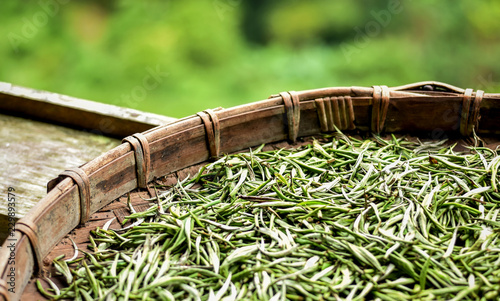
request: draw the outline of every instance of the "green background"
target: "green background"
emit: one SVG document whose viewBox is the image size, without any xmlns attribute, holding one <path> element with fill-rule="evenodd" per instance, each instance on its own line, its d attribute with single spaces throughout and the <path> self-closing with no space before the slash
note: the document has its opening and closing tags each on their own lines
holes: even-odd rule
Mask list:
<svg viewBox="0 0 500 301">
<path fill-rule="evenodd" d="M 498 54 L 500 49 L 500 1 L 431 0 L 373 1 L 350 0 L 336 1 L 253 1 L 230 0 L 185 1 L 138 1 L 126 0 L 104 1 L 70 1 L 66 0 L 16 1 L 0 1 L 0 58 L 0 80 L 20 85 L 176 117 L 191 115 L 206 108 L 229 107 L 262 99 L 280 91 L 310 89 L 331 86 L 367 86 L 383 84 L 391 86 L 426 80 L 436 80 L 467 88 L 483 89 L 489 92 L 500 92 L 500 62 Z"/>
</svg>

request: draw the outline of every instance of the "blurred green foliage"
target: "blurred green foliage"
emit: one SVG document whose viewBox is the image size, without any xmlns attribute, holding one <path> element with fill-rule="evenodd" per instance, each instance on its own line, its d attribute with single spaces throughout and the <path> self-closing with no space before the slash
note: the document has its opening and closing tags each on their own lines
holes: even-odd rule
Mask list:
<svg viewBox="0 0 500 301">
<path fill-rule="evenodd" d="M 464 87 L 500 92 L 500 35 L 500 2 L 492 0 L 478 1 L 467 0 L 375 1 L 352 0 L 332 1 L 264 1 L 219 0 L 199 1 L 136 1 L 130 0 L 96 1 L 44 0 L 22 2 L 6 0 L 0 3 L 1 28 L 0 58 L 0 81 L 148 111 L 175 117 L 182 117 L 207 108 L 228 107 L 261 99 L 280 91 L 310 89 L 328 86 L 375 85 L 399 85 L 422 80 L 437 80 Z"/>
</svg>

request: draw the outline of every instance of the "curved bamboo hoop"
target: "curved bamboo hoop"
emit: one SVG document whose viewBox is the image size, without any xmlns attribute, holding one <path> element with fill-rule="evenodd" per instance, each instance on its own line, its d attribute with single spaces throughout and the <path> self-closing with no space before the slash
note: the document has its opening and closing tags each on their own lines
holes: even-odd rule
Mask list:
<svg viewBox="0 0 500 301">
<path fill-rule="evenodd" d="M 80 167 L 65 172 L 48 184 L 48 193 L 25 217 L 18 221 L 12 237 L 5 242 L 0 252 L 0 300 L 19 300 L 26 285 L 33 273 L 39 273 L 45 257 L 63 237 L 81 223 L 85 223 L 89 216 L 122 195 L 146 184 L 156 178 L 205 161 L 222 153 L 230 153 L 257 145 L 285 140 L 295 141 L 299 137 L 309 136 L 336 129 L 334 128 L 378 132 L 430 133 L 437 130 L 441 133 L 460 133 L 466 136 L 474 132 L 482 134 L 499 134 L 498 118 L 500 111 L 500 94 L 486 94 L 482 91 L 466 90 L 438 82 L 422 82 L 393 88 L 384 86 L 327 88 L 294 92 L 285 92 L 272 96 L 268 99 L 227 109 L 208 110 L 124 139 L 124 143 Z"/>
</svg>

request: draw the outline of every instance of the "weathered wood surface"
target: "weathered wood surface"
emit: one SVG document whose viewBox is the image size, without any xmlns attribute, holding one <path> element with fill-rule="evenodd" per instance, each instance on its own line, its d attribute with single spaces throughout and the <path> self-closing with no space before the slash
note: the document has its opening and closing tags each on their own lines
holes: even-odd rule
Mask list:
<svg viewBox="0 0 500 301">
<path fill-rule="evenodd" d="M 0 197 L 0 225 L 4 225 L 7 213 L 7 190 L 9 186 L 15 189 L 15 212 L 16 218 L 22 217 L 41 199 L 46 195 L 46 185 L 49 180 L 55 177 L 61 172 L 70 167 L 79 166 L 118 145 L 120 141 L 116 139 L 55 125 L 27 119 L 0 114 L 0 182 L 2 186 L 2 197 Z M 0 232 L 0 239 L 2 242 L 6 235 L 6 227 L 1 227 Z"/>
</svg>

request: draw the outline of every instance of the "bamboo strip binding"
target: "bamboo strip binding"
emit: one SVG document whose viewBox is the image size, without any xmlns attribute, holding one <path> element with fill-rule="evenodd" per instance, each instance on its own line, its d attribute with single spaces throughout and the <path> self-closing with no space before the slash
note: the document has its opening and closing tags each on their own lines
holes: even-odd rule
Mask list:
<svg viewBox="0 0 500 301">
<path fill-rule="evenodd" d="M 341 96 L 337 97 L 332 97 L 316 98 L 315 103 L 322 132 L 330 132 L 335 130 L 335 128 L 342 130 L 354 130 L 356 127 L 354 123 L 355 119 L 353 104 L 352 100 L 350 96 Z"/>
<path fill-rule="evenodd" d="M 484 96 L 484 91 L 478 89 L 473 98 L 472 99 L 473 89 L 466 89 L 463 96 L 463 101 L 461 115 L 460 128 L 460 132 L 462 136 L 468 136 L 472 135 L 473 131 L 477 130 L 478 124 L 480 118 L 479 113 L 481 103 Z"/>
<path fill-rule="evenodd" d="M 204 125 L 205 129 L 207 142 L 210 153 L 210 157 L 215 158 L 219 157 L 220 153 L 220 124 L 219 119 L 216 113 L 212 109 L 208 109 L 201 112 L 196 113 L 201 119 Z"/>
<path fill-rule="evenodd" d="M 23 218 L 16 223 L 16 230 L 22 233 L 27 236 L 30 242 L 35 259 L 37 266 L 36 270 L 40 272 L 43 266 L 43 257 L 40 253 L 40 246 L 38 237 L 36 233 L 38 229 L 37 225 L 32 222 L 27 218 Z"/>
<path fill-rule="evenodd" d="M 372 113 L 371 128 L 372 132 L 379 134 L 383 131 L 384 126 L 388 108 L 390 100 L 390 94 L 388 86 L 373 86 L 373 96 Z"/>
<path fill-rule="evenodd" d="M 147 183 L 149 178 L 150 162 L 150 152 L 149 143 L 147 139 L 142 133 L 137 133 L 133 135 L 125 138 L 121 142 L 128 142 L 131 146 L 133 148 L 136 164 L 137 184 L 139 188 L 147 188 Z"/>
<path fill-rule="evenodd" d="M 61 173 L 61 176 L 67 176 L 73 179 L 73 180 L 77 185 L 79 190 L 80 200 L 80 224 L 83 226 L 88 219 L 90 215 L 91 198 L 90 195 L 90 185 L 89 178 L 85 172 L 80 168 L 72 168 Z"/>
<path fill-rule="evenodd" d="M 288 130 L 288 136 L 289 140 L 295 142 L 298 136 L 300 121 L 300 101 L 297 92 L 293 91 L 289 91 L 287 92 L 282 92 L 278 95 L 280 95 L 283 101 L 287 118 Z"/>
</svg>

